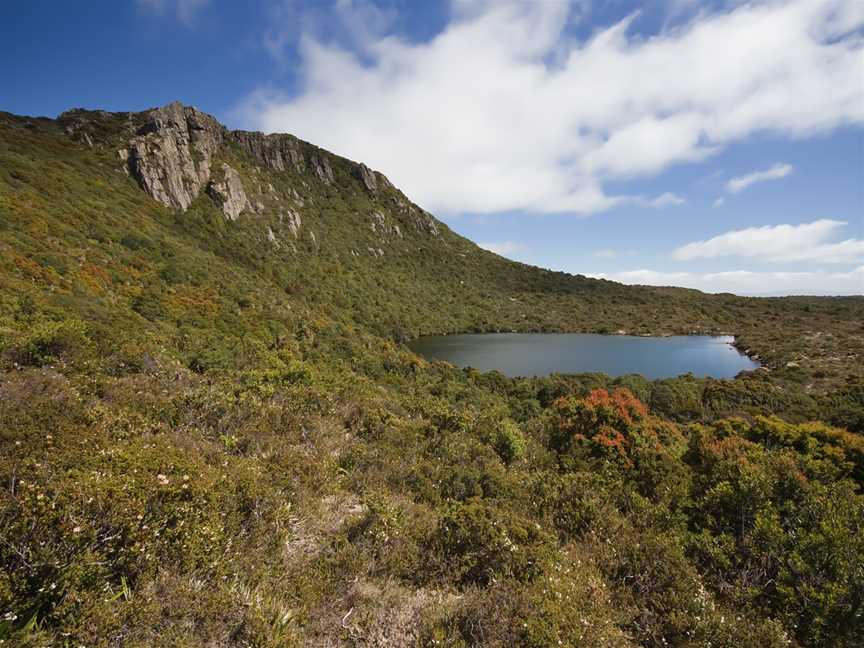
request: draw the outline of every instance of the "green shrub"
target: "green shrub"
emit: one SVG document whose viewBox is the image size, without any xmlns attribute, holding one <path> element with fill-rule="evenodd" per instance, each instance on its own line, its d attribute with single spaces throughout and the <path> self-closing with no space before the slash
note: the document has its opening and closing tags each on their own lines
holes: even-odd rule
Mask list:
<svg viewBox="0 0 864 648">
<path fill-rule="evenodd" d="M 500 578 L 513 578 L 520 581 L 529 581 L 542 572 L 553 551 L 552 538 L 534 523 L 519 515 L 478 502 L 451 503 L 442 516 L 432 546 L 435 555 L 441 562 L 438 569 L 442 577 L 462 585 L 473 584 L 484 585 Z"/>
<path fill-rule="evenodd" d="M 5 355 L 20 365 L 39 366 L 58 362 L 63 359 L 84 358 L 93 352 L 94 346 L 87 333 L 87 326 L 78 320 L 47 321 L 43 320 L 29 324 L 28 327 L 12 338 L 3 349 Z"/>
<path fill-rule="evenodd" d="M 144 291 L 133 299 L 131 303 L 131 309 L 149 321 L 156 321 L 165 318 L 167 314 L 167 309 L 159 292 L 153 289 Z"/>
<path fill-rule="evenodd" d="M 496 451 L 503 461 L 508 465 L 523 457 L 526 451 L 527 445 L 525 438 L 517 424 L 510 420 L 503 420 L 498 423 L 495 431 L 493 444 Z"/>
</svg>

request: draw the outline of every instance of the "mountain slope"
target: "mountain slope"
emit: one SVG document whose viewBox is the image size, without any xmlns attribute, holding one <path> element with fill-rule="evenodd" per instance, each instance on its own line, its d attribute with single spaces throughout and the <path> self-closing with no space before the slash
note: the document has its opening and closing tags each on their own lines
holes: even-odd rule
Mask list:
<svg viewBox="0 0 864 648">
<path fill-rule="evenodd" d="M 749 299 L 670 288 L 630 287 L 528 267 L 483 251 L 414 204 L 380 174 L 287 135 L 230 132 L 196 109 L 175 104 L 143 113 L 67 112 L 55 121 L 0 114 L 0 481 L 0 635 L 9 645 L 168 646 L 400 645 L 581 646 L 855 646 L 862 633 L 864 506 L 864 385 L 861 381 L 862 298 Z M 731 332 L 770 368 L 727 380 L 588 375 L 515 380 L 423 361 L 399 343 L 421 333 L 496 330 Z"/>
<path fill-rule="evenodd" d="M 181 253 L 172 259 L 157 258 L 145 248 L 131 249 L 138 233 L 157 227 L 191 246 L 264 277 L 291 300 L 313 305 L 335 318 L 346 319 L 386 336 L 401 339 L 427 333 L 500 330 L 545 330 L 648 333 L 735 332 L 775 370 L 794 360 L 817 374 L 847 374 L 845 355 L 864 352 L 859 321 L 864 308 L 862 299 L 743 299 L 727 295 L 711 296 L 688 290 L 634 287 L 557 273 L 512 262 L 477 247 L 412 203 L 380 174 L 289 136 L 227 131 L 213 119 L 194 109 L 175 104 L 148 113 L 134 114 L 70 111 L 55 121 L 2 117 L 7 228 L 23 233 L 36 223 L 65 234 L 56 241 L 77 240 L 80 251 L 116 261 L 124 274 L 132 263 L 144 264 L 136 281 L 110 282 L 106 289 L 112 296 L 146 292 L 167 275 L 169 285 L 190 288 L 189 278 L 202 273 L 200 263 L 184 264 Z M 33 260 L 34 252 L 51 256 L 50 243 L 36 236 L 14 252 Z M 827 329 L 844 337 L 826 349 L 812 348 L 811 339 Z M 797 320 L 796 340 L 770 323 L 780 318 Z M 37 263 L 31 272 L 56 273 L 56 268 Z M 164 209 L 141 194 L 140 187 L 166 205 Z M 65 272 L 76 274 L 79 264 L 65 262 Z M 65 203 L 50 202 L 63 192 Z"/>
</svg>

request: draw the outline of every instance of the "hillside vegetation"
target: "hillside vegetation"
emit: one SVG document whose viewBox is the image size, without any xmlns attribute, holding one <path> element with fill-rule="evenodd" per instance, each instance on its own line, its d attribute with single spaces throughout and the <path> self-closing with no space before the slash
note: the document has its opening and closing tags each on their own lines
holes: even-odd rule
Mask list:
<svg viewBox="0 0 864 648">
<path fill-rule="evenodd" d="M 70 110 L 55 121 L 0 114 L 0 639 L 15 646 L 441 645 L 533 646 L 859 646 L 864 635 L 864 298 L 744 298 L 671 288 L 632 287 L 525 266 L 482 250 L 415 205 L 380 174 L 292 137 L 226 131 L 205 114 L 176 104 L 137 115 Z M 420 334 L 494 330 L 736 334 L 738 345 L 766 366 L 732 380 L 589 375 L 515 379 L 424 361 L 401 344 Z"/>
</svg>

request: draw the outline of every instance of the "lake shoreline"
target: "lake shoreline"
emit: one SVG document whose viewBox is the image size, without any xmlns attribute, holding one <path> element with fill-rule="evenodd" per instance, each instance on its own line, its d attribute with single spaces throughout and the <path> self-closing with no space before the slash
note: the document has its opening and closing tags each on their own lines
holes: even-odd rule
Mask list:
<svg viewBox="0 0 864 648">
<path fill-rule="evenodd" d="M 419 337 L 405 344 L 408 349 L 430 361 L 442 360 L 459 367 L 472 367 L 483 372 L 496 370 L 511 377 L 544 376 L 554 374 L 575 374 L 601 372 L 611 376 L 638 374 L 653 380 L 690 374 L 721 379 L 732 379 L 741 373 L 763 369 L 758 360 L 743 352 L 734 335 L 631 335 L 619 331 L 614 334 L 594 333 L 519 333 L 507 332 L 454 334 Z"/>
</svg>

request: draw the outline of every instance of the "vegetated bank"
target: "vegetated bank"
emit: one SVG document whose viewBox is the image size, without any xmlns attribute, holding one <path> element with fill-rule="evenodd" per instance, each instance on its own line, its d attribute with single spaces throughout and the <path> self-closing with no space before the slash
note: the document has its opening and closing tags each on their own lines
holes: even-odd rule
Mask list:
<svg viewBox="0 0 864 648">
<path fill-rule="evenodd" d="M 380 174 L 289 136 L 231 132 L 195 109 L 173 105 L 141 114 L 72 111 L 52 120 L 0 115 L 0 484 L 0 635 L 11 645 L 503 645 L 854 646 L 860 643 L 864 594 L 862 316 L 862 298 L 743 298 L 670 288 L 631 287 L 524 266 L 481 250 L 412 203 Z M 419 334 L 495 330 L 614 332 L 731 333 L 768 368 L 728 380 L 587 375 L 518 380 L 423 361 L 400 343 Z"/>
</svg>

